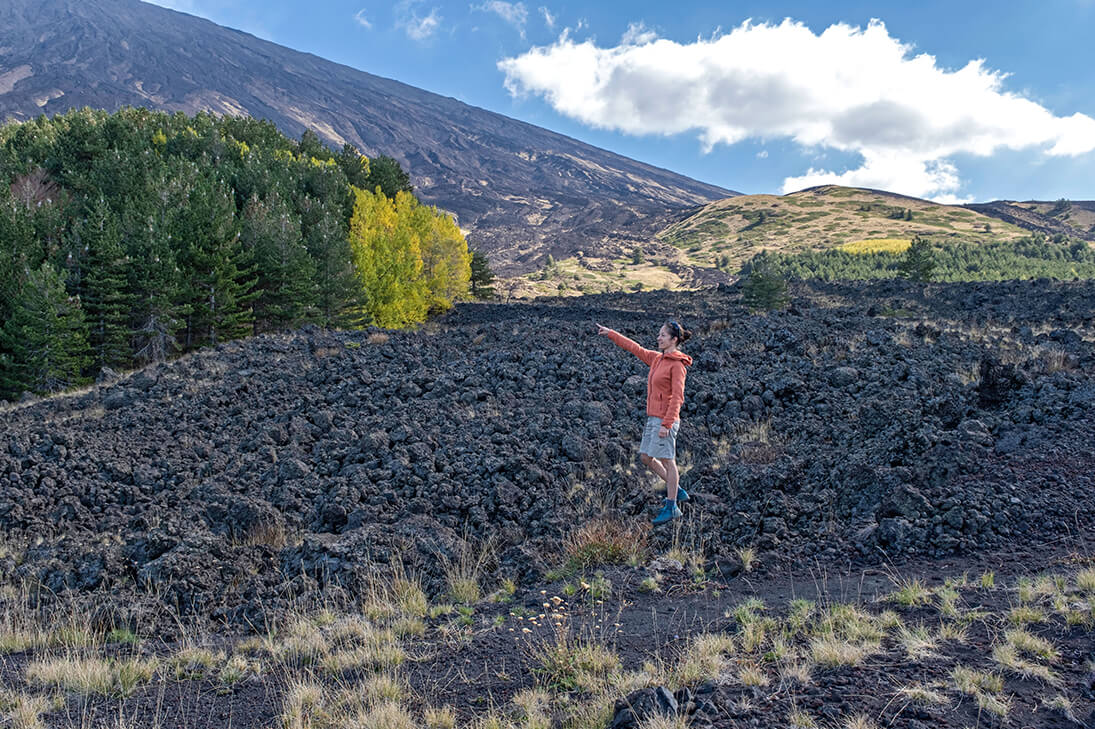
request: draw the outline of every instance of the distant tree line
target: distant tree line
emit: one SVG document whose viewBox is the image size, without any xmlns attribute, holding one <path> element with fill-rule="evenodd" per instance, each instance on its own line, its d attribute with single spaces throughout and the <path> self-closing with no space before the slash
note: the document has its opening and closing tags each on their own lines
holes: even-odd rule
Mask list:
<svg viewBox="0 0 1095 729">
<path fill-rule="evenodd" d="M 952 243 L 934 245 L 927 239 L 918 240 L 904 252 L 851 253 L 837 249 L 793 254 L 762 254 L 766 272 L 775 272 L 787 279 L 854 280 L 907 277 L 912 279 L 950 282 L 965 281 L 989 281 L 1036 278 L 1067 280 L 1095 278 L 1095 249 L 1086 241 L 1072 240 L 1059 236 L 1049 239 L 1041 233 L 1019 239 L 982 243 Z M 750 261 L 740 271 L 746 277 L 756 266 Z"/>
<path fill-rule="evenodd" d="M 414 198 L 408 176 L 391 157 L 364 158 L 350 144 L 334 152 L 309 131 L 298 142 L 285 137 L 269 122 L 204 114 L 191 116 L 128 108 L 113 114 L 86 109 L 0 128 L 0 397 L 12 398 L 27 390 L 42 393 L 79 385 L 103 368 L 125 369 L 238 337 L 310 323 L 336 327 L 413 325 L 468 293 L 472 257 L 454 220 Z"/>
</svg>

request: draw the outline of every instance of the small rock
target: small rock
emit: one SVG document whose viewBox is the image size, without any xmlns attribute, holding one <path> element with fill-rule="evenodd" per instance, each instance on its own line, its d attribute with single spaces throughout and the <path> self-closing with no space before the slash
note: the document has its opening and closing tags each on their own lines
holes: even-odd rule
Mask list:
<svg viewBox="0 0 1095 729">
<path fill-rule="evenodd" d="M 856 382 L 859 378 L 859 372 L 856 368 L 848 366 L 842 366 L 834 369 L 830 374 L 830 383 L 835 387 L 844 387 Z"/>
</svg>

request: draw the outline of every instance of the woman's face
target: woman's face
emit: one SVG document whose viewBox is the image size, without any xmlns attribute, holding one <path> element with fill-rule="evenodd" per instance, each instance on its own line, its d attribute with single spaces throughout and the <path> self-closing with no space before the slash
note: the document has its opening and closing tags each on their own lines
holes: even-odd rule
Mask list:
<svg viewBox="0 0 1095 729">
<path fill-rule="evenodd" d="M 676 338 L 671 334 L 667 325 L 663 325 L 660 329 L 657 338 L 657 344 L 660 351 L 664 351 L 677 343 Z"/>
</svg>

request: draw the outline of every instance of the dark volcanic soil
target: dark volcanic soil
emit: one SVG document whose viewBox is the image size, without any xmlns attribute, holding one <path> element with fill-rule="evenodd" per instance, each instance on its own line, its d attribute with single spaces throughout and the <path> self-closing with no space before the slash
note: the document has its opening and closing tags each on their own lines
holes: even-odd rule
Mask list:
<svg viewBox="0 0 1095 729">
<path fill-rule="evenodd" d="M 656 504 L 651 481 L 635 467 L 646 383 L 642 363 L 592 333 L 595 319 L 650 346 L 659 324 L 671 315 L 695 331 L 680 441 L 683 484 L 694 496 L 688 519 L 712 574 L 735 575 L 737 548 L 756 547 L 765 570 L 802 562 L 839 566 L 986 553 L 1028 545 L 1064 544 L 1091 535 L 1093 495 L 1095 284 L 1043 282 L 919 286 L 899 283 L 799 285 L 789 311 L 750 316 L 733 289 L 588 297 L 523 305 L 468 304 L 414 333 L 303 331 L 237 342 L 141 371 L 88 392 L 6 409 L 0 433 L 0 574 L 37 586 L 42 599 L 86 600 L 106 625 L 143 621 L 158 608 L 167 634 L 176 615 L 244 628 L 263 625 L 281 610 L 352 590 L 396 559 L 439 591 L 444 561 L 490 541 L 489 572 L 531 586 L 553 565 L 566 534 L 601 510 L 646 520 Z M 669 547 L 671 529 L 654 532 L 654 550 Z"/>
</svg>

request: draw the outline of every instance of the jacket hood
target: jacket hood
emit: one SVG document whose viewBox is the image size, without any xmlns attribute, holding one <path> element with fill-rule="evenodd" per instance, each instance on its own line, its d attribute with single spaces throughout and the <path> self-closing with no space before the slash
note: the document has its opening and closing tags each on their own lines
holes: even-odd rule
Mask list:
<svg viewBox="0 0 1095 729">
<path fill-rule="evenodd" d="M 675 351 L 667 354 L 663 354 L 663 357 L 680 361 L 687 367 L 691 366 L 693 362 L 693 358 L 687 354 L 679 351 Z"/>
</svg>

